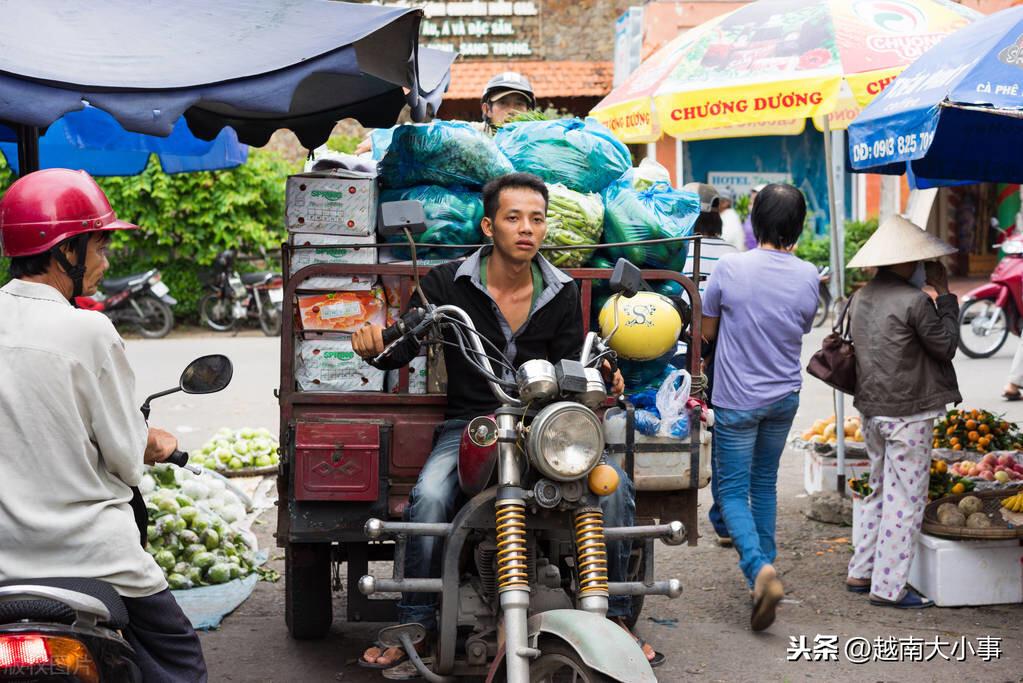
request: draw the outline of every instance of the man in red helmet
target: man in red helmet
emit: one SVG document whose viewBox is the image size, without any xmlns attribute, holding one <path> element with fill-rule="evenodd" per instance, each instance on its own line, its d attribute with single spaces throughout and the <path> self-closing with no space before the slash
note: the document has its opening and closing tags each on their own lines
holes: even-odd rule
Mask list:
<svg viewBox="0 0 1023 683">
<path fill-rule="evenodd" d="M 11 281 L 0 289 L 0 450 L 3 473 L 0 488 L 0 581 L 53 577 L 96 578 L 110 583 L 123 598 L 131 622 L 124 634 L 135 650 L 135 659 L 145 681 L 206 681 L 206 669 L 198 637 L 172 596 L 159 566 L 141 545 L 132 503 L 146 463 L 163 461 L 177 449 L 177 440 L 166 431 L 148 427 L 135 402 L 135 381 L 121 338 L 105 315 L 73 307 L 74 297 L 94 293 L 108 266 L 107 247 L 113 231 L 137 228 L 117 218 L 102 190 L 87 173 L 63 169 L 33 172 L 14 183 L 0 200 L 0 246 L 10 262 Z"/>
</svg>

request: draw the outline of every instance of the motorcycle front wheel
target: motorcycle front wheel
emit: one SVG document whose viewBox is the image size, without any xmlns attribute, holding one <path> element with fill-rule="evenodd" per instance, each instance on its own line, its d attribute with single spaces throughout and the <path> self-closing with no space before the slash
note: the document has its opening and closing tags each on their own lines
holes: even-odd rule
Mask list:
<svg viewBox="0 0 1023 683">
<path fill-rule="evenodd" d="M 140 336 L 151 339 L 158 339 L 166 336 L 174 326 L 174 315 L 170 306 L 161 300 L 150 297 L 144 297 L 137 302 L 142 314 L 141 320 L 136 325 Z"/>
<path fill-rule="evenodd" d="M 831 298 L 830 293 L 826 295 L 819 293 L 818 302 L 818 306 L 813 323 L 813 328 L 818 328 L 824 324 L 828 317 L 831 307 Z"/>
<path fill-rule="evenodd" d="M 563 641 L 559 639 L 546 639 L 540 643 L 541 655 L 531 663 L 529 669 L 530 683 L 611 683 L 613 679 L 594 670 L 583 662 L 578 653 Z"/>
<path fill-rule="evenodd" d="M 960 311 L 959 320 L 960 331 L 959 348 L 970 358 L 987 358 L 999 351 L 1004 344 L 1009 334 L 1009 326 L 1005 311 L 993 301 L 985 299 L 976 299 L 967 303 Z"/>
<path fill-rule="evenodd" d="M 235 326 L 235 319 L 233 313 L 233 302 L 225 297 L 215 293 L 206 295 L 200 300 L 199 307 L 201 323 L 216 331 L 229 331 Z"/>
<path fill-rule="evenodd" d="M 280 336 L 282 326 L 281 313 L 277 306 L 270 300 L 268 292 L 264 290 L 258 293 L 261 298 L 262 307 L 259 317 L 260 328 L 266 336 Z"/>
</svg>

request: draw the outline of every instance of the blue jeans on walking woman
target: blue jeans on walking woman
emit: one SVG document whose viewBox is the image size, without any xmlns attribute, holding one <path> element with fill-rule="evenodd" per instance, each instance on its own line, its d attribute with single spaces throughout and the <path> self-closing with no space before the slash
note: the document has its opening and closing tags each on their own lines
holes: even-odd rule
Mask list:
<svg viewBox="0 0 1023 683">
<path fill-rule="evenodd" d="M 777 475 L 780 457 L 784 449 L 799 403 L 798 391 L 764 407 L 752 410 L 716 409 L 713 450 L 714 466 L 718 474 L 718 501 L 731 538 L 740 558 L 739 564 L 751 588 L 757 575 L 764 565 L 773 563 L 776 557 L 775 533 L 777 502 Z"/>
<path fill-rule="evenodd" d="M 467 421 L 449 420 L 441 426 L 435 445 L 420 474 L 404 516 L 405 521 L 439 523 L 452 521 L 460 506 L 461 493 L 458 482 L 457 469 L 460 440 Z M 444 538 L 425 536 L 409 536 L 406 548 L 405 574 L 407 578 L 434 578 L 442 576 Z M 615 462 L 609 459 L 608 463 L 619 473 L 620 483 L 615 493 L 600 498 L 599 504 L 603 511 L 605 527 L 633 526 L 635 510 L 634 488 L 630 479 Z M 400 623 L 422 623 L 430 632 L 437 629 L 436 613 L 438 595 L 430 593 L 403 593 L 398 608 Z M 607 542 L 609 581 L 625 581 L 632 545 L 629 541 Z M 627 595 L 616 595 L 609 598 L 608 618 L 630 617 L 632 598 Z"/>
</svg>

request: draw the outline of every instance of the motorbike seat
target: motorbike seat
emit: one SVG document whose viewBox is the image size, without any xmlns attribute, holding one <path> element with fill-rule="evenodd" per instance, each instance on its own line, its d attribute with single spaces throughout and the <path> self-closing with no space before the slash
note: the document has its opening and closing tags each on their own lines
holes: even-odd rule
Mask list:
<svg viewBox="0 0 1023 683">
<path fill-rule="evenodd" d="M 137 281 L 143 277 L 146 273 L 137 273 L 122 277 L 105 279 L 102 282 L 102 289 L 108 294 L 118 292 L 127 288 L 133 283 Z"/>
<path fill-rule="evenodd" d="M 127 608 L 119 595 L 109 583 L 96 579 L 77 577 L 57 578 L 24 579 L 0 581 L 0 587 L 22 585 L 32 585 L 59 588 L 84 594 L 97 599 L 105 605 L 110 614 L 110 619 L 103 623 L 113 629 L 123 629 L 127 627 L 129 620 Z M 24 620 L 64 623 L 69 624 L 73 623 L 76 617 L 74 609 L 57 600 L 41 598 L 28 598 L 8 601 L 0 601 L 0 624 L 11 623 Z"/>
<path fill-rule="evenodd" d="M 242 273 L 240 275 L 241 280 L 244 285 L 250 285 L 261 284 L 268 281 L 273 278 L 273 273 L 266 271 L 260 271 L 262 272 Z"/>
</svg>

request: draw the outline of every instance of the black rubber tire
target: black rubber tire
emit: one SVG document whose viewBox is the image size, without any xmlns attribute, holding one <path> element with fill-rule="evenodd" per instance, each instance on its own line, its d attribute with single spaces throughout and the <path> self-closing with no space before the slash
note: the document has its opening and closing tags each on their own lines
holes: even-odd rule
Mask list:
<svg viewBox="0 0 1023 683">
<path fill-rule="evenodd" d="M 281 313 L 269 299 L 269 295 L 264 290 L 257 295 L 261 297 L 262 311 L 259 318 L 259 325 L 265 336 L 280 336 L 282 327 L 282 317 Z"/>
<path fill-rule="evenodd" d="M 976 351 L 968 347 L 962 334 L 960 335 L 958 346 L 968 357 L 977 359 L 982 358 L 987 358 L 995 354 L 1004 346 L 1009 334 L 1009 321 L 1004 311 L 1002 311 L 1003 318 L 1006 318 L 1005 325 L 1000 341 L 992 348 L 982 352 Z M 984 299 L 974 299 L 964 305 L 960 311 L 958 322 L 959 327 L 962 328 L 966 323 L 968 312 L 975 306 L 983 304 L 988 305 L 992 303 L 988 300 Z"/>
<path fill-rule="evenodd" d="M 205 295 L 200 301 L 198 307 L 202 324 L 216 331 L 223 332 L 232 330 L 236 324 L 236 320 L 231 310 L 231 303 L 223 304 L 228 306 L 228 320 L 220 319 L 214 319 L 210 317 L 217 303 L 220 303 L 223 297 L 216 293 Z"/>
<path fill-rule="evenodd" d="M 819 295 L 818 300 L 818 306 L 813 323 L 813 328 L 819 328 L 825 323 L 828 318 L 831 306 L 831 296 L 826 297 Z"/>
<path fill-rule="evenodd" d="M 333 620 L 333 612 L 331 582 L 331 544 L 288 544 L 285 553 L 285 617 L 289 633 L 295 640 L 310 640 L 323 638 L 330 630 Z"/>
<path fill-rule="evenodd" d="M 174 315 L 170 306 L 161 300 L 148 296 L 142 298 L 138 303 L 144 314 L 144 320 L 136 325 L 137 332 L 145 338 L 152 339 L 164 338 L 174 327 Z M 150 320 L 154 320 L 154 324 L 146 325 Z"/>
<path fill-rule="evenodd" d="M 581 683 L 613 683 L 613 679 L 592 669 L 584 663 L 576 651 L 560 638 L 551 637 L 542 639 L 540 643 L 541 655 L 530 664 L 530 683 L 546 683 L 551 680 L 550 675 L 556 672 L 556 667 L 569 665 L 576 669 L 577 674 L 572 680 Z"/>
<path fill-rule="evenodd" d="M 645 602 L 645 595 L 635 595 L 631 597 L 631 613 L 629 617 L 622 619 L 623 623 L 628 627 L 630 631 L 634 630 L 640 618 Z M 647 558 L 645 551 L 642 545 L 640 547 L 640 559 L 635 574 L 628 577 L 628 581 L 642 581 L 645 573 Z"/>
</svg>

